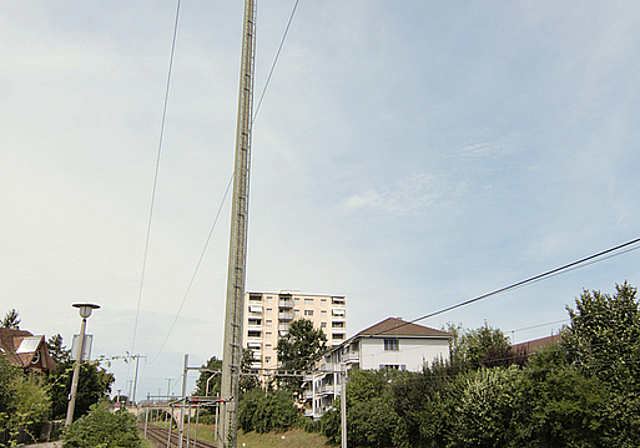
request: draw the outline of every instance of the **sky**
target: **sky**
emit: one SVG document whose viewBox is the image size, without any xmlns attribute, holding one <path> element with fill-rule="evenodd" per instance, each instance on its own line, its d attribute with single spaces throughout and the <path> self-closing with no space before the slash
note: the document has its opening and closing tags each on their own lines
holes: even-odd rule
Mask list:
<svg viewBox="0 0 640 448">
<path fill-rule="evenodd" d="M 256 291 L 298 290 L 304 293 L 346 295 L 348 336 L 391 316 L 414 319 L 640 237 L 640 26 L 640 3 L 633 1 L 463 1 L 301 0 L 254 122 L 246 289 Z M 117 379 L 112 391 L 131 392 L 134 367 L 121 359 L 128 353 L 140 355 L 137 397 L 179 392 L 185 353 L 190 367 L 202 366 L 211 356 L 222 356 L 231 201 L 223 199 L 233 169 L 243 2 L 182 0 L 162 145 L 160 133 L 177 1 L 2 1 L 0 16 L 0 315 L 14 308 L 20 312 L 21 328 L 50 337 L 59 333 L 68 347 L 82 322 L 72 303 L 91 302 L 102 306 L 88 319 L 87 332 L 94 335 L 93 353 Z M 551 335 L 567 323 L 567 310 L 584 289 L 613 293 L 618 282 L 640 286 L 640 251 L 632 251 L 418 322 L 439 329 L 451 323 L 471 330 L 486 323 L 503 331 L 515 343 Z M 255 86 L 255 105 L 262 93 L 295 1 L 258 2 Z M 161 150 L 150 232 L 147 236 L 159 145 Z M 188 373 L 189 391 L 198 373 Z M 211 228 L 212 237 L 196 270 Z"/>
</svg>

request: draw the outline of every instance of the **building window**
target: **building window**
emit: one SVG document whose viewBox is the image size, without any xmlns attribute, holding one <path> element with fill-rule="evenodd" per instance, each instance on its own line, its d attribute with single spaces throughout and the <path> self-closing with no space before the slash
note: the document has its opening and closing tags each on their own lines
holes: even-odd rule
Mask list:
<svg viewBox="0 0 640 448">
<path fill-rule="evenodd" d="M 261 336 L 261 331 L 257 330 L 249 330 L 248 333 L 248 337 L 251 338 L 260 338 Z"/>
<path fill-rule="evenodd" d="M 327 322 L 322 322 L 321 324 L 321 328 L 327 328 Z"/>
<path fill-rule="evenodd" d="M 313 310 L 304 310 L 304 316 L 313 316 Z"/>
<path fill-rule="evenodd" d="M 399 340 L 397 339 L 384 339 L 384 350 L 387 351 L 398 351 L 399 349 Z"/>
<path fill-rule="evenodd" d="M 294 303 L 297 305 L 300 304 L 300 299 L 299 297 L 295 297 L 294 299 Z"/>
<path fill-rule="evenodd" d="M 321 300 L 321 304 L 324 305 L 328 304 L 327 303 L 327 299 L 326 298 L 322 298 Z"/>
<path fill-rule="evenodd" d="M 265 351 L 270 351 L 272 349 L 272 345 L 270 344 L 266 344 L 265 347 Z"/>
<path fill-rule="evenodd" d="M 262 302 L 262 295 L 260 294 L 250 294 L 249 296 L 249 300 L 252 301 L 257 301 Z"/>
<path fill-rule="evenodd" d="M 266 314 L 268 315 L 272 315 L 272 308 L 266 308 Z"/>
<path fill-rule="evenodd" d="M 272 333 L 270 332 L 266 332 L 265 335 L 266 339 L 271 339 Z"/>
<path fill-rule="evenodd" d="M 298 309 L 294 309 L 294 316 L 300 316 L 300 310 Z"/>
<path fill-rule="evenodd" d="M 270 363 L 271 361 L 271 356 L 265 356 L 265 363 Z"/>
<path fill-rule="evenodd" d="M 267 327 L 271 327 L 272 325 L 272 320 L 266 320 L 266 325 Z"/>
<path fill-rule="evenodd" d="M 304 304 L 307 305 L 313 305 L 314 303 L 314 299 L 312 298 L 305 298 L 304 300 Z"/>
<path fill-rule="evenodd" d="M 273 303 L 273 296 L 267 296 L 266 299 L 266 303 Z"/>
<path fill-rule="evenodd" d="M 345 337 L 345 335 L 341 333 L 336 333 L 332 334 L 332 339 L 337 340 L 343 340 Z"/>
<path fill-rule="evenodd" d="M 344 328 L 344 322 L 334 322 L 336 321 L 332 322 L 332 328 Z"/>
<path fill-rule="evenodd" d="M 327 310 L 321 310 L 321 315 L 322 317 L 326 317 L 327 315 Z"/>
</svg>

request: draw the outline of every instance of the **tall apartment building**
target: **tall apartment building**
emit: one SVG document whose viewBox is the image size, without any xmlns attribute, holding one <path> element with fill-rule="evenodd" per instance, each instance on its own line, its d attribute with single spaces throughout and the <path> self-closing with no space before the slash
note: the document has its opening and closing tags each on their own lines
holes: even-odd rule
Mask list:
<svg viewBox="0 0 640 448">
<path fill-rule="evenodd" d="M 345 296 L 302 294 L 296 291 L 281 291 L 280 293 L 258 292 L 246 292 L 244 308 L 243 347 L 252 349 L 256 362 L 253 368 L 274 369 L 278 368 L 278 362 L 276 349 L 279 338 L 286 334 L 292 321 L 304 318 L 313 322 L 314 328 L 323 330 L 327 338 L 327 345 L 330 347 L 339 345 L 346 340 L 346 300 Z"/>
</svg>

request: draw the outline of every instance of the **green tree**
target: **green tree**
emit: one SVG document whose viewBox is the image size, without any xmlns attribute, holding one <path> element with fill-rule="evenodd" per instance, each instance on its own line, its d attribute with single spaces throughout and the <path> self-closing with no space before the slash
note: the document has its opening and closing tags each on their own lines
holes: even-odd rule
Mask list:
<svg viewBox="0 0 640 448">
<path fill-rule="evenodd" d="M 582 375 L 578 369 L 568 364 L 564 352 L 556 347 L 552 346 L 535 353 L 532 357 L 527 369 L 521 372 L 519 413 L 510 421 L 515 431 L 510 445 L 524 448 L 575 447 L 621 446 L 603 443 L 602 433 L 605 428 L 608 414 L 606 410 L 611 395 L 607 386 L 594 377 L 590 378 Z"/>
<path fill-rule="evenodd" d="M 112 413 L 107 407 L 99 404 L 94 404 L 87 415 L 73 422 L 64 434 L 63 439 L 63 448 L 137 448 L 141 446 L 141 440 L 134 415 L 125 411 Z"/>
<path fill-rule="evenodd" d="M 626 283 L 616 286 L 616 292 L 612 295 L 602 293 L 598 291 L 584 291 L 576 301 L 576 309 L 567 308 L 572 322 L 563 334 L 563 347 L 567 354 L 568 360 L 579 369 L 584 376 L 596 378 L 610 389 L 612 395 L 602 413 L 608 417 L 603 433 L 608 446 L 627 447 L 640 447 L 640 366 L 638 362 L 640 358 L 640 311 L 637 296 L 637 289 Z"/>
<path fill-rule="evenodd" d="M 90 407 L 94 404 L 103 400 L 107 400 L 111 391 L 111 387 L 115 379 L 113 374 L 109 373 L 96 362 L 81 364 L 77 391 L 75 411 L 75 419 L 87 413 Z M 52 414 L 55 419 L 60 419 L 66 416 L 68 402 L 68 398 L 71 388 L 71 384 L 74 367 L 74 362 L 68 360 L 68 362 L 57 365 L 55 370 L 48 375 L 47 382 L 52 400 Z"/>
<path fill-rule="evenodd" d="M 206 365 L 202 366 L 205 370 L 200 370 L 200 375 L 196 382 L 196 395 L 201 396 L 212 396 L 214 397 L 220 393 L 221 381 L 221 376 L 220 372 L 222 368 L 222 360 L 217 359 L 217 357 L 213 356 L 207 361 Z M 207 388 L 207 381 L 208 383 L 208 391 Z"/>
<path fill-rule="evenodd" d="M 516 358 L 515 357 L 508 337 L 504 335 L 502 331 L 491 327 L 486 323 L 477 329 L 468 331 L 461 336 L 455 337 L 450 352 L 451 363 L 455 366 L 463 370 L 474 369 L 481 367 L 507 366 L 513 364 Z"/>
<path fill-rule="evenodd" d="M 19 317 L 19 313 L 14 309 L 10 310 L 12 311 L 7 312 L 5 316 L 0 325 L 0 327 L 4 328 L 15 329 L 19 329 L 19 325 L 21 321 Z"/>
<path fill-rule="evenodd" d="M 282 389 L 266 393 L 261 389 L 255 388 L 241 396 L 238 409 L 238 425 L 245 431 L 255 431 L 259 433 L 266 433 L 272 431 L 280 431 L 288 429 L 296 424 L 302 416 L 294 403 L 290 393 Z"/>
<path fill-rule="evenodd" d="M 640 392 L 640 333 L 640 312 L 636 296 L 637 290 L 626 282 L 622 285 L 616 285 L 615 295 L 603 294 L 598 291 L 584 291 L 576 301 L 576 309 L 567 308 L 571 321 L 570 327 L 563 334 L 563 345 L 573 362 L 589 373 L 596 376 L 616 390 Z"/>
<path fill-rule="evenodd" d="M 280 366 L 279 371 L 283 373 L 288 372 L 300 372 L 310 368 L 315 360 L 325 353 L 327 337 L 322 330 L 313 328 L 313 324 L 310 320 L 300 319 L 292 322 L 286 335 L 279 340 L 276 349 Z M 301 389 L 302 379 L 288 376 L 281 379 L 280 385 L 291 389 L 295 394 L 299 394 Z"/>
<path fill-rule="evenodd" d="M 239 380 L 239 388 L 241 393 L 246 393 L 260 386 L 260 382 L 256 373 L 252 368 L 253 364 L 261 361 L 255 358 L 252 348 L 242 349 L 241 368 L 241 374 Z"/>
<path fill-rule="evenodd" d="M 46 343 L 49 352 L 52 358 L 56 363 L 56 364 L 69 362 L 71 359 L 71 350 L 66 348 L 63 343 L 63 339 L 60 334 L 56 334 L 48 339 Z"/>
</svg>

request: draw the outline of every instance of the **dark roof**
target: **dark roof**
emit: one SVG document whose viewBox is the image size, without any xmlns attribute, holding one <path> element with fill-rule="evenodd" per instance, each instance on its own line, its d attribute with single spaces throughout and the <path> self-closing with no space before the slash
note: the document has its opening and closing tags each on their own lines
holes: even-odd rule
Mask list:
<svg viewBox="0 0 640 448">
<path fill-rule="evenodd" d="M 556 345 L 562 341 L 562 336 L 558 334 L 533 340 L 512 345 L 512 349 L 517 353 L 519 351 L 523 351 L 527 353 L 531 353 L 551 345 Z"/>
<path fill-rule="evenodd" d="M 378 336 L 382 337 L 389 336 L 426 337 L 453 338 L 452 334 L 447 332 L 416 324 L 404 321 L 402 319 L 390 317 L 358 333 L 353 337 L 364 336 Z"/>
</svg>

